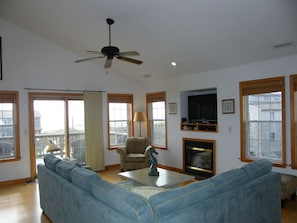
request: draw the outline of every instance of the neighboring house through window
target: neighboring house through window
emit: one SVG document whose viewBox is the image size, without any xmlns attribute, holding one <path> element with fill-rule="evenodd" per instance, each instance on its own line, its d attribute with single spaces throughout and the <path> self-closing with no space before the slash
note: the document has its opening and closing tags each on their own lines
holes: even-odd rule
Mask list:
<svg viewBox="0 0 297 223">
<path fill-rule="evenodd" d="M 18 92 L 10 91 L 0 92 L 0 162 L 20 160 L 19 136 L 19 115 Z"/>
<path fill-rule="evenodd" d="M 146 96 L 147 109 L 148 119 L 148 134 L 150 138 L 150 142 L 154 147 L 162 149 L 167 149 L 167 131 L 166 110 L 166 93 L 164 92 L 157 92 L 155 93 L 148 93 Z"/>
<path fill-rule="evenodd" d="M 125 144 L 127 137 L 132 136 L 133 134 L 132 120 L 133 108 L 133 94 L 107 94 L 108 108 L 108 137 L 109 149 L 114 149 L 119 146 Z"/>
<path fill-rule="evenodd" d="M 241 125 L 241 161 L 250 161 L 258 159 L 268 159 L 273 162 L 274 165 L 283 167 L 286 165 L 285 142 L 285 81 L 284 77 L 277 77 L 251 81 L 240 82 L 240 105 L 241 111 L 240 115 Z"/>
</svg>

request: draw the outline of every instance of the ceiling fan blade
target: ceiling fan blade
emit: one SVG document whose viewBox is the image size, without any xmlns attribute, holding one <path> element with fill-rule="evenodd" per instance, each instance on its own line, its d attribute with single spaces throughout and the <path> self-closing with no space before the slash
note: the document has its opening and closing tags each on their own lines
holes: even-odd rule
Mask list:
<svg viewBox="0 0 297 223">
<path fill-rule="evenodd" d="M 138 52 L 134 51 L 129 51 L 125 52 L 121 52 L 120 51 L 119 56 L 139 56 L 140 54 Z"/>
<path fill-rule="evenodd" d="M 95 56 L 97 57 L 92 57 L 78 60 L 74 61 L 77 63 L 91 60 L 105 57 L 103 56 Z"/>
<path fill-rule="evenodd" d="M 87 53 L 93 53 L 101 55 L 104 55 L 102 53 L 98 51 L 86 50 Z"/>
<path fill-rule="evenodd" d="M 134 63 L 139 65 L 143 63 L 143 61 L 138 60 L 130 58 L 119 56 L 116 57 L 116 58 L 121 60 L 129 62 Z"/>
<path fill-rule="evenodd" d="M 110 68 L 112 63 L 112 58 L 107 58 L 105 64 L 104 68 Z"/>
</svg>

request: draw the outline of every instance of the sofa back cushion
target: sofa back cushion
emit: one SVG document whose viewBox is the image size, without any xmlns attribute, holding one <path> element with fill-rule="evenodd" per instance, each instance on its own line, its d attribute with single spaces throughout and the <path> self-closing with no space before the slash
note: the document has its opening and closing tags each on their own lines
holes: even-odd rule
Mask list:
<svg viewBox="0 0 297 223">
<path fill-rule="evenodd" d="M 58 158 L 51 154 L 47 154 L 45 155 L 44 156 L 44 162 L 46 167 L 55 172 L 56 172 L 56 164 L 62 160 Z"/>
<path fill-rule="evenodd" d="M 262 159 L 263 160 L 258 160 L 248 164 L 242 167 L 241 168 L 241 169 L 246 175 L 248 179 L 248 180 L 252 180 L 270 172 L 271 172 L 272 168 L 272 164 L 270 161 Z"/>
<path fill-rule="evenodd" d="M 85 168 L 81 167 L 76 167 L 78 168 L 73 168 L 70 173 L 70 176 L 72 183 L 89 193 L 92 194 L 92 185 L 96 183 L 100 182 L 100 176 L 96 173 L 95 172 Z"/>
<path fill-rule="evenodd" d="M 213 183 L 215 187 L 215 191 L 219 193 L 221 193 L 230 190 L 243 184 L 247 182 L 255 179 L 270 172 L 272 167 L 272 165 L 270 161 L 264 160 L 260 160 L 247 164 L 239 169 L 234 169 L 215 176 L 209 179 L 213 182 Z"/>
<path fill-rule="evenodd" d="M 56 170 L 57 174 L 66 179 L 69 181 L 71 181 L 70 172 L 71 172 L 73 168 L 78 168 L 80 167 L 76 167 L 74 163 L 73 163 L 69 161 L 63 160 L 59 162 L 58 162 L 56 166 Z"/>
<path fill-rule="evenodd" d="M 169 214 L 174 210 L 180 209 L 197 204 L 213 198 L 218 195 L 226 194 L 236 190 L 244 185 L 249 181 L 266 174 L 271 171 L 271 165 L 269 161 L 255 161 L 257 162 L 250 163 L 246 165 L 240 169 L 234 169 L 217 175 L 208 179 L 187 185 L 187 186 L 181 188 L 177 188 L 167 191 L 159 193 L 150 197 L 149 200 L 154 211 L 156 217 L 158 217 Z"/>
<path fill-rule="evenodd" d="M 217 194 L 218 193 L 222 193 L 226 191 L 230 190 L 243 184 L 246 182 L 247 182 L 247 178 L 245 174 L 242 170 L 238 169 L 235 169 L 222 173 L 208 179 L 214 184 L 214 188 Z"/>
<path fill-rule="evenodd" d="M 127 154 L 132 153 L 139 153 L 143 154 L 145 152 L 146 148 L 149 144 L 148 142 L 148 138 L 139 138 L 131 137 L 126 140 L 126 148 Z"/>
</svg>

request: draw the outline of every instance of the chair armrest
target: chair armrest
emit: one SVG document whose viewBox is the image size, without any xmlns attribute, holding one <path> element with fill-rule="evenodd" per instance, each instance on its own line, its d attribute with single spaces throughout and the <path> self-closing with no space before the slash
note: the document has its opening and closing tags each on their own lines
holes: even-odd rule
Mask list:
<svg viewBox="0 0 297 223">
<path fill-rule="evenodd" d="M 116 150 L 118 154 L 119 153 L 121 156 L 125 156 L 127 152 L 126 151 L 126 146 L 120 146 L 119 148 L 118 146 Z"/>
</svg>

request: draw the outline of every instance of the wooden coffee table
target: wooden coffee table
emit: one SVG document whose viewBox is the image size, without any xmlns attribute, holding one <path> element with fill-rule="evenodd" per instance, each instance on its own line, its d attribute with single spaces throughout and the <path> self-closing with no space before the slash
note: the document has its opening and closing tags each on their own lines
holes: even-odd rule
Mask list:
<svg viewBox="0 0 297 223">
<path fill-rule="evenodd" d="M 194 176 L 189 175 L 175 172 L 160 168 L 157 168 L 159 173 L 159 176 L 150 176 L 148 175 L 149 171 L 149 168 L 143 168 L 145 169 L 141 169 L 123 172 L 119 173 L 119 175 L 136 182 L 143 185 L 147 186 L 164 187 L 172 187 L 177 186 L 181 183 L 187 182 L 195 179 Z"/>
</svg>

